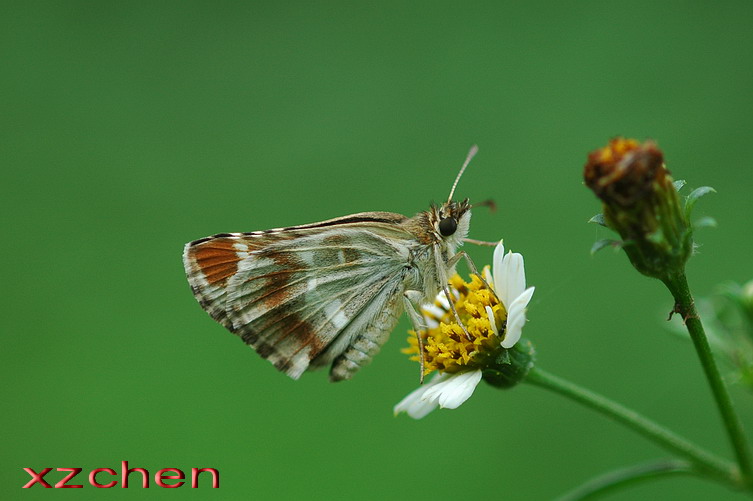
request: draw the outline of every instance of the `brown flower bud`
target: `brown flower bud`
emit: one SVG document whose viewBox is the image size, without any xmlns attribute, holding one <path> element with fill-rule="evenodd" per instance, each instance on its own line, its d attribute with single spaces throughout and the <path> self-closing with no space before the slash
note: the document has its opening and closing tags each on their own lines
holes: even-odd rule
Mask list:
<svg viewBox="0 0 753 501">
<path fill-rule="evenodd" d="M 627 208 L 650 195 L 653 183 L 669 174 L 663 164 L 663 155 L 653 142 L 648 142 L 641 146 L 636 140 L 618 138 L 612 140 L 607 147 L 595 151 L 590 154 L 584 172 L 584 178 L 587 185 L 594 191 L 596 195 L 606 203 L 613 203 Z"/>
<path fill-rule="evenodd" d="M 635 268 L 643 274 L 661 279 L 682 270 L 692 251 L 692 232 L 671 177 L 663 162 L 663 155 L 654 142 L 649 141 L 642 144 L 633 139 L 615 138 L 605 147 L 589 154 L 584 170 L 584 182 L 603 202 L 604 220 L 608 226 L 618 232 L 623 240 L 623 247 Z"/>
</svg>

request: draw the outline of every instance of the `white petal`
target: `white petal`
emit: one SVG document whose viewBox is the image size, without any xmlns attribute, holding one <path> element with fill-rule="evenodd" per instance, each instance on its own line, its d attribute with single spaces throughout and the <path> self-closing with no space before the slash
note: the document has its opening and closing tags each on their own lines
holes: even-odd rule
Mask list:
<svg viewBox="0 0 753 501">
<path fill-rule="evenodd" d="M 437 401 L 429 401 L 422 399 L 427 390 L 450 377 L 448 374 L 437 375 L 431 381 L 415 390 L 408 395 L 393 408 L 395 415 L 405 411 L 411 417 L 415 419 L 421 419 L 438 407 Z"/>
<path fill-rule="evenodd" d="M 524 291 L 521 295 L 514 299 L 508 309 L 505 337 L 501 344 L 502 348 L 511 348 L 520 338 L 522 334 L 522 329 L 526 321 L 526 308 L 532 297 L 535 287 L 530 287 Z"/>
<path fill-rule="evenodd" d="M 504 255 L 505 249 L 503 244 L 503 240 L 500 241 L 495 248 L 493 255 L 492 266 L 493 270 L 500 266 Z"/>
<path fill-rule="evenodd" d="M 485 308 L 492 330 L 495 335 L 499 335 L 499 331 L 496 325 L 496 321 L 492 308 L 489 306 L 485 306 Z"/>
<path fill-rule="evenodd" d="M 426 304 L 421 307 L 422 313 L 425 312 L 437 318 L 442 318 L 446 311 L 439 307 L 434 304 Z"/>
<path fill-rule="evenodd" d="M 430 329 L 434 329 L 438 327 L 439 327 L 440 323 L 432 318 L 429 318 L 425 317 L 424 320 L 427 328 Z"/>
<path fill-rule="evenodd" d="M 439 302 L 442 308 L 449 311 L 450 309 L 449 301 L 448 301 L 446 296 L 444 292 L 440 290 L 435 299 Z"/>
<path fill-rule="evenodd" d="M 491 276 L 490 267 L 486 265 L 482 271 L 482 274 L 484 279 L 487 283 L 488 284 L 493 287 L 494 286 L 493 279 L 492 274 Z"/>
<path fill-rule="evenodd" d="M 495 250 L 495 263 L 493 271 L 495 293 L 502 302 L 507 311 L 513 301 L 524 292 L 526 285 L 523 256 L 518 253 L 514 253 L 510 252 L 498 261 Z"/>
<path fill-rule="evenodd" d="M 480 369 L 475 371 L 454 374 L 427 389 L 421 399 L 427 401 L 438 402 L 439 406 L 443 408 L 455 409 L 467 400 L 472 394 L 481 379 L 482 374 Z"/>
<path fill-rule="evenodd" d="M 437 328 L 439 325 L 439 321 L 435 319 L 441 319 L 447 311 L 434 304 L 430 303 L 431 304 L 426 304 L 421 307 L 421 311 L 424 322 L 426 327 L 430 329 Z"/>
</svg>

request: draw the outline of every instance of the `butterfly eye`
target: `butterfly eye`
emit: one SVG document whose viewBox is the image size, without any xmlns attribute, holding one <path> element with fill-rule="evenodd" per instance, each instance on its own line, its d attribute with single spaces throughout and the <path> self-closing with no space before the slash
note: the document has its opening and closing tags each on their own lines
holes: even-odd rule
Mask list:
<svg viewBox="0 0 753 501">
<path fill-rule="evenodd" d="M 438 227 L 440 232 L 442 236 L 447 237 L 455 233 L 457 227 L 457 223 L 455 219 L 451 217 L 447 217 L 440 220 Z"/>
</svg>

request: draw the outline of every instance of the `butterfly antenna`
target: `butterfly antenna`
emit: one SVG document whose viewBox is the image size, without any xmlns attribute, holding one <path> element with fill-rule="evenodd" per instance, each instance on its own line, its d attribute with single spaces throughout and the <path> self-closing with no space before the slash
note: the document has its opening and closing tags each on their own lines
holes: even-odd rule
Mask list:
<svg viewBox="0 0 753 501">
<path fill-rule="evenodd" d="M 448 204 L 452 199 L 453 195 L 460 178 L 471 161 L 478 151 L 478 145 L 473 145 L 470 149 L 464 162 L 454 182 L 448 198 Z"/>
</svg>

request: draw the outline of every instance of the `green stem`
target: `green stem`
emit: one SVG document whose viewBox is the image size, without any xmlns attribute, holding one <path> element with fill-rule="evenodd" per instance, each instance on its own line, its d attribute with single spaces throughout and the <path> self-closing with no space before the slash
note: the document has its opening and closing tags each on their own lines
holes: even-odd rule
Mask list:
<svg viewBox="0 0 753 501">
<path fill-rule="evenodd" d="M 739 418 L 734 408 L 729 394 L 720 374 L 711 350 L 684 273 L 684 272 L 669 277 L 663 281 L 675 299 L 675 311 L 681 315 L 691 338 L 718 407 L 726 430 L 735 452 L 740 472 L 740 482 L 749 489 L 753 489 L 753 462 L 748 444 Z"/>
<path fill-rule="evenodd" d="M 544 371 L 537 367 L 533 367 L 524 381 L 550 390 L 572 399 L 605 415 L 652 440 L 666 449 L 689 460 L 697 467 L 700 472 L 729 484 L 740 486 L 734 466 L 726 460 L 722 459 L 634 411 L 605 397 Z"/>
<path fill-rule="evenodd" d="M 595 498 L 603 494 L 644 481 L 666 476 L 672 476 L 680 474 L 693 474 L 697 472 L 691 463 L 683 460 L 672 460 L 666 459 L 632 466 L 620 469 L 598 476 L 557 499 L 557 501 L 580 501 Z"/>
</svg>

